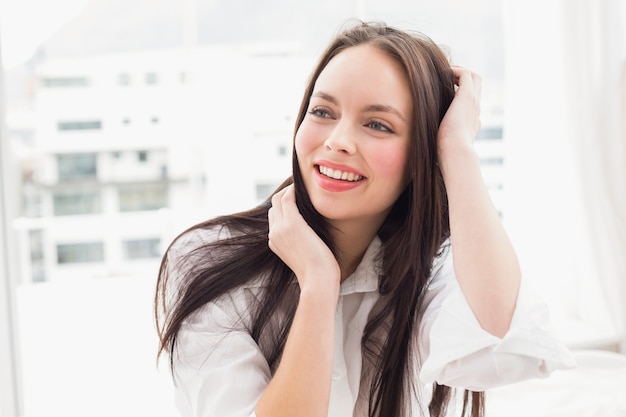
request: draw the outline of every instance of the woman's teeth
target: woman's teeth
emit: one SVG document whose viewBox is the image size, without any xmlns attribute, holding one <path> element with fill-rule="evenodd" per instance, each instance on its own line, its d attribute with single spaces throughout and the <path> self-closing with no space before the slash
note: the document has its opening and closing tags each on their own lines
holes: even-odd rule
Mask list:
<svg viewBox="0 0 626 417">
<path fill-rule="evenodd" d="M 319 172 L 325 176 L 338 180 L 353 181 L 358 181 L 364 178 L 360 175 L 356 174 L 352 172 L 348 172 L 337 170 L 327 167 L 323 166 L 319 166 Z"/>
</svg>

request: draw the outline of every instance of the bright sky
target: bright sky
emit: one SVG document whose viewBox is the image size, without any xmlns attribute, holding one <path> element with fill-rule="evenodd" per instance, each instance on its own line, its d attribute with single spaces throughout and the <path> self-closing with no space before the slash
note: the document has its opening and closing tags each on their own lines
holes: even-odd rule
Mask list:
<svg viewBox="0 0 626 417">
<path fill-rule="evenodd" d="M 30 58 L 42 42 L 57 31 L 80 12 L 89 0 L 0 0 L 0 45 L 2 52 L 3 67 L 10 69 L 20 65 Z"/>
</svg>

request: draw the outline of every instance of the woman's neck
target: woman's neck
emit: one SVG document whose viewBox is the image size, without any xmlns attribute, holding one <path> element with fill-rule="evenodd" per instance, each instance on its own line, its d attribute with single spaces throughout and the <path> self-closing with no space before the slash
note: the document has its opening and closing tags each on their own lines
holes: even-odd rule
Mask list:
<svg viewBox="0 0 626 417">
<path fill-rule="evenodd" d="M 361 222 L 356 223 L 338 222 L 331 222 L 331 233 L 338 252 L 338 260 L 341 271 L 341 281 L 343 281 L 354 272 L 360 263 L 367 249 L 376 235 L 379 225 L 375 225 L 371 223 L 365 224 Z"/>
</svg>

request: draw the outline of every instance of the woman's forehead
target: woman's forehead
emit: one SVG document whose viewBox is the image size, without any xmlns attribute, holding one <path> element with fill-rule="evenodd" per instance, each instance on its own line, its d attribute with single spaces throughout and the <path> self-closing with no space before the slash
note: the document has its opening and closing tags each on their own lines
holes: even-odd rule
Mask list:
<svg viewBox="0 0 626 417">
<path fill-rule="evenodd" d="M 399 62 L 377 47 L 369 44 L 364 44 L 345 49 L 330 60 L 317 79 L 311 97 L 318 96 L 332 97 L 336 100 L 346 99 L 346 95 L 355 96 L 367 101 L 377 104 L 399 106 L 402 113 L 409 114 L 412 106 L 412 98 L 408 78 L 403 67 Z"/>
</svg>

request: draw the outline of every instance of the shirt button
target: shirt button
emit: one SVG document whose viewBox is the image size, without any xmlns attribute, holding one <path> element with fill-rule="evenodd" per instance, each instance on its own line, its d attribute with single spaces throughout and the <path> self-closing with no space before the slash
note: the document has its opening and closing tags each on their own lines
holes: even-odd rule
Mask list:
<svg viewBox="0 0 626 417">
<path fill-rule="evenodd" d="M 333 381 L 338 381 L 340 379 L 341 375 L 340 371 L 334 370 L 331 377 Z"/>
</svg>

